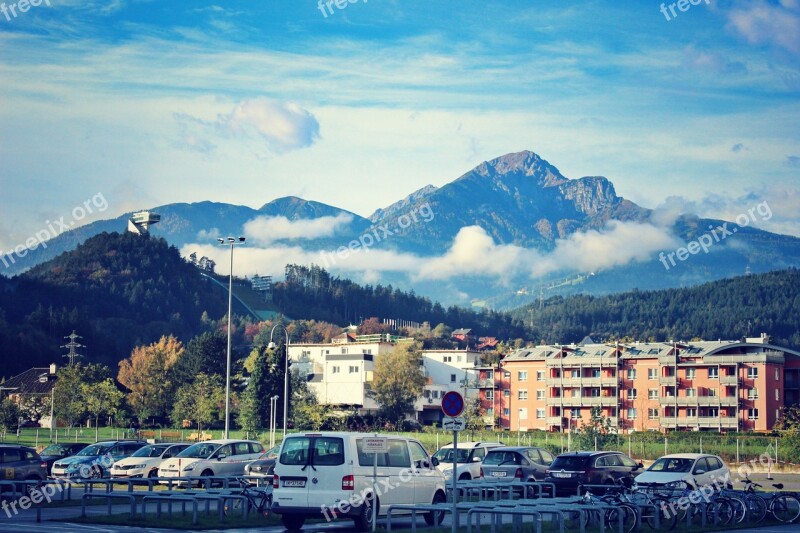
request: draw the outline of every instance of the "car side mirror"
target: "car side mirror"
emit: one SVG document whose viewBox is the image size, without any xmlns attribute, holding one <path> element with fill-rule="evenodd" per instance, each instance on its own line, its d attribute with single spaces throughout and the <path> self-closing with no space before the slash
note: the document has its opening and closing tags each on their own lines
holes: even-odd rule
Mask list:
<svg viewBox="0 0 800 533">
<path fill-rule="evenodd" d="M 699 469 L 695 471 L 696 476 L 697 475 L 701 475 L 706 473 L 706 471 L 702 469 Z"/>
<path fill-rule="evenodd" d="M 437 466 L 441 463 L 440 462 L 437 457 L 433 457 L 432 456 L 431 461 L 432 466 L 436 467 Z"/>
<path fill-rule="evenodd" d="M 472 460 L 473 463 L 477 463 L 481 462 L 481 458 L 479 457 L 473 457 Z"/>
<path fill-rule="evenodd" d="M 222 460 L 226 458 L 227 456 L 226 454 L 222 453 L 220 453 L 217 457 L 218 460 Z"/>
</svg>

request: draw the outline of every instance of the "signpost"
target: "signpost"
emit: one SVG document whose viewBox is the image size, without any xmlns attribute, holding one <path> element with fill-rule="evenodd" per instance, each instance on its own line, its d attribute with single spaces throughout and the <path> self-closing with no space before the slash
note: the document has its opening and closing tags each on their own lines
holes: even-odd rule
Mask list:
<svg viewBox="0 0 800 533">
<path fill-rule="evenodd" d="M 363 443 L 363 452 L 374 454 L 372 497 L 372 532 L 374 533 L 376 529 L 376 518 L 377 507 L 375 503 L 377 491 L 377 471 L 378 453 L 388 453 L 388 442 L 386 437 L 372 436 L 374 437 L 365 437 Z"/>
<path fill-rule="evenodd" d="M 457 510 L 458 494 L 457 490 L 458 438 L 458 432 L 464 429 L 466 424 L 464 418 L 457 418 L 463 412 L 464 406 L 464 400 L 461 394 L 456 391 L 449 391 L 442 397 L 442 410 L 446 417 L 443 421 L 443 429 L 452 429 L 453 433 L 453 467 L 452 474 L 453 496 L 453 514 L 451 532 L 456 533 L 458 529 L 458 514 Z"/>
</svg>

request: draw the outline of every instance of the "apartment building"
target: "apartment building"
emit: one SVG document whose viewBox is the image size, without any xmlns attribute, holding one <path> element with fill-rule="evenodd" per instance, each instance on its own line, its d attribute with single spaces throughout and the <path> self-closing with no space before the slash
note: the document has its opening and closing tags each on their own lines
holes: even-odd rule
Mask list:
<svg viewBox="0 0 800 533">
<path fill-rule="evenodd" d="M 506 429 L 524 431 L 535 429 L 567 432 L 578 428 L 590 419 L 592 410 L 599 409 L 619 432 L 654 430 L 769 431 L 779 417 L 782 406 L 800 402 L 800 352 L 772 345 L 766 335 L 739 341 L 710 341 L 663 343 L 604 344 L 589 342 L 578 345 L 546 345 L 520 350 L 506 357 L 499 368 L 482 367 L 478 369 L 479 398 L 490 419 Z"/>
</svg>

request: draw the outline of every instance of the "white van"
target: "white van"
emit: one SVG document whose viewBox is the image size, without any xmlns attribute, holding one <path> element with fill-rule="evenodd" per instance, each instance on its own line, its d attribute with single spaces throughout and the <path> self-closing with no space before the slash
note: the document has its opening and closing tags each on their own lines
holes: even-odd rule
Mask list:
<svg viewBox="0 0 800 533">
<path fill-rule="evenodd" d="M 374 501 L 378 514 L 392 504 L 444 503 L 446 499 L 444 476 L 436 468 L 436 464 L 418 440 L 399 436 L 385 435 L 388 440 L 388 453 L 378 453 L 377 486 L 373 495 L 374 454 L 363 452 L 365 438 L 381 435 L 345 432 L 294 433 L 284 440 L 274 468 L 272 511 L 281 515 L 283 525 L 290 531 L 300 530 L 307 518 L 323 518 L 329 522 L 343 516 L 353 519 L 357 530 L 368 531 L 372 526 L 372 505 Z M 444 513 L 427 513 L 424 518 L 429 525 L 441 523 Z"/>
</svg>

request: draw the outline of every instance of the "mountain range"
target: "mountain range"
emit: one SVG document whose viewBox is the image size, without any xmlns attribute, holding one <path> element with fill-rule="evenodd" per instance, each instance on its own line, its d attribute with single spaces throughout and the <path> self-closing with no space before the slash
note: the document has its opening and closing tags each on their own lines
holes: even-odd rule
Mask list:
<svg viewBox="0 0 800 533">
<path fill-rule="evenodd" d="M 557 168 L 533 152 L 523 150 L 485 162 L 442 187 L 427 186 L 366 217 L 330 205 L 294 197 L 278 198 L 256 209 L 217 202 L 179 203 L 151 207 L 162 219 L 151 231 L 179 249 L 192 245 L 211 245 L 217 235 L 239 235 L 254 221 L 272 221 L 285 216 L 284 225 L 318 221 L 322 227 L 301 235 L 296 231 L 273 234 L 263 246 L 310 252 L 333 251 L 381 227 L 392 229 L 392 238 L 375 242 L 371 249 L 384 251 L 385 264 L 370 263 L 361 271 L 325 266 L 334 273 L 368 282 L 392 283 L 446 303 L 481 305 L 499 309 L 521 306 L 539 297 L 575 293 L 601 294 L 632 289 L 655 289 L 687 286 L 750 272 L 755 273 L 800 266 L 800 239 L 687 214 L 665 221 L 656 213 L 618 195 L 612 182 L 600 175 L 568 180 Z M 61 234 L 11 264 L 3 274 L 17 274 L 73 248 L 95 234 L 124 230 L 129 213 L 113 219 L 97 221 Z M 683 260 L 675 259 L 676 249 L 713 233 L 712 246 Z M 259 271 L 276 274 L 283 271 L 283 265 L 270 264 Z M 735 232 L 720 239 L 716 227 L 734 228 Z M 410 219 L 412 212 L 429 217 Z"/>
</svg>

